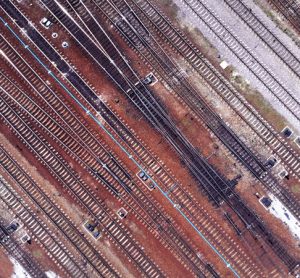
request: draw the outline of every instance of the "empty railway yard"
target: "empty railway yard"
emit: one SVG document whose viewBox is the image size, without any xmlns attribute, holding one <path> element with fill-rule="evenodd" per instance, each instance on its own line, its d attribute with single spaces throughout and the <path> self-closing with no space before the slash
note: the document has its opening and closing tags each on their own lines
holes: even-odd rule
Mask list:
<svg viewBox="0 0 300 278">
<path fill-rule="evenodd" d="M 299 94 L 289 82 L 299 81 L 300 64 L 296 46 L 287 45 L 286 35 L 267 21 L 254 0 L 220 0 L 225 10 L 262 45 L 263 50 L 277 61 L 283 76 L 292 76 L 282 80 L 269 66 L 259 59 L 255 49 L 251 49 L 226 21 L 203 0 L 184 1 L 162 0 L 0 0 L 0 223 L 1 277 L 10 277 L 14 269 L 12 257 L 29 277 L 145 277 L 300 277 L 300 159 Z M 233 70 L 223 69 L 220 65 L 223 56 L 213 42 L 216 37 L 237 58 L 226 62 L 239 69 L 234 63 L 237 59 L 262 85 L 257 87 L 255 81 L 245 88 L 258 94 L 256 102 L 232 78 Z M 261 0 L 270 11 L 286 19 L 291 32 L 299 32 L 299 2 Z M 276 112 L 276 106 L 262 106 L 267 91 L 283 109 Z M 203 22 L 210 31 L 202 34 L 196 20 Z M 193 20 L 188 27 L 183 15 Z"/>
</svg>

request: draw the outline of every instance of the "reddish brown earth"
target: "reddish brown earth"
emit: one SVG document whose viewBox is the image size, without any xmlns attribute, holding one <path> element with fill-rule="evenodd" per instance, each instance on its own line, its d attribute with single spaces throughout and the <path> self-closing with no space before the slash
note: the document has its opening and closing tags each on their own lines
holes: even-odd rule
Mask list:
<svg viewBox="0 0 300 278">
<path fill-rule="evenodd" d="M 0 277 L 11 277 L 13 272 L 13 265 L 9 259 L 6 253 L 4 253 L 4 250 L 1 246 L 0 251 L 0 260 L 1 264 L 0 271 Z"/>
<path fill-rule="evenodd" d="M 72 207 L 72 210 L 68 210 L 68 215 L 78 226 L 83 223 L 84 220 L 88 219 L 88 215 L 79 208 L 74 201 L 61 187 L 53 178 L 45 168 L 37 162 L 30 152 L 25 148 L 22 145 L 6 128 L 0 125 L 0 131 L 4 133 L 7 139 L 2 137 L 2 144 L 5 144 L 5 148 L 9 150 L 14 154 L 18 154 L 18 161 L 23 160 L 27 166 L 31 164 L 31 174 L 36 181 L 46 181 L 48 186 L 43 188 L 48 192 L 60 192 L 58 196 L 56 193 L 51 194 L 56 202 L 63 207 Z M 129 214 L 123 222 L 134 234 L 134 237 L 142 244 L 146 251 L 162 268 L 167 273 L 171 276 L 179 274 L 182 275 L 186 275 L 187 273 L 180 264 L 178 267 L 176 260 L 172 256 L 158 241 L 136 218 Z M 113 245 L 109 244 L 105 238 L 102 238 L 96 242 L 100 249 L 109 259 L 120 267 L 120 272 L 129 273 L 137 278 L 138 274 L 131 264 L 127 265 L 126 263 L 128 259 Z M 116 212 L 122 205 L 105 190 L 101 190 L 101 192 L 98 196 L 105 201 L 105 202 L 111 210 Z M 74 169 L 76 171 L 82 168 L 73 161 Z M 95 188 L 95 183 L 86 183 Z M 19 150 L 14 149 L 10 143 L 16 146 Z M 85 180 L 85 175 L 81 177 Z M 82 217 L 77 217 L 79 213 Z"/>
<path fill-rule="evenodd" d="M 196 183 L 187 170 L 180 162 L 178 157 L 162 137 L 145 121 L 143 117 L 127 100 L 90 61 L 67 35 L 55 25 L 49 29 L 42 32 L 66 55 L 69 61 L 78 68 L 80 72 L 95 88 L 100 98 L 106 101 L 136 133 L 165 164 L 182 184 L 226 231 L 235 241 L 243 246 L 242 240 L 236 236 L 232 228 L 225 222 L 219 209 L 215 209 L 199 191 Z M 161 82 L 157 82 L 153 87 L 154 92 L 163 104 L 180 129 L 199 150 L 203 156 L 210 157 L 209 161 L 229 179 L 235 178 L 236 174 L 244 171 L 220 144 L 203 125 L 198 122 L 186 107 L 182 105 L 178 99 L 164 88 Z M 80 225 L 88 216 L 75 202 L 49 173 L 4 125 L 0 125 L 0 130 L 3 134 L 1 142 L 5 142 L 5 146 L 24 164 L 38 182 L 48 185 L 44 187 L 62 207 L 76 224 Z M 170 277 L 188 277 L 189 273 L 159 241 L 137 218 L 132 212 L 122 222 L 143 246 L 146 252 L 163 270 Z M 209 262 L 213 264 L 223 277 L 232 277 L 231 272 L 224 268 L 224 264 L 219 260 L 211 250 L 199 237 L 196 233 L 169 203 L 161 195 L 158 190 L 154 190 L 151 194 L 154 199 L 160 203 L 165 210 L 181 228 L 184 233 L 198 249 L 203 257 Z M 265 191 L 246 174 L 238 188 L 241 195 L 258 214 L 262 217 L 273 232 L 296 254 L 295 244 L 291 240 L 282 224 L 267 213 L 253 194 L 258 191 L 262 194 Z M 116 211 L 124 205 L 99 184 L 72 158 L 63 151 L 60 146 L 51 139 L 47 137 L 74 169 L 88 185 L 94 190 L 96 195 L 105 202 L 112 211 Z M 70 105 L 85 121 L 109 146 L 125 164 L 133 174 L 139 170 L 132 163 L 96 124 L 81 110 L 77 106 L 64 91 L 59 88 L 49 77 L 42 73 L 43 77 L 51 82 L 51 86 L 65 98 Z M 96 242 L 97 246 L 124 276 L 139 276 L 132 264 L 128 264 L 126 257 L 103 237 Z M 122 40 L 117 39 L 121 46 L 125 49 L 131 63 L 137 69 L 141 76 L 145 76 L 151 69 L 144 65 L 133 51 L 129 49 Z M 34 22 L 38 22 L 44 12 L 38 9 L 30 9 L 30 16 Z M 49 259 L 42 250 L 34 251 L 37 247 L 33 245 L 32 249 L 45 264 Z M 63 49 L 60 45 L 65 39 L 70 45 L 68 49 Z M 59 35 L 57 39 L 50 38 L 51 32 L 56 31 Z M 142 183 L 137 184 L 147 191 Z M 53 66 L 52 71 L 59 75 Z M 55 270 L 55 264 L 50 268 Z M 256 254 L 249 253 L 252 257 Z M 55 272 L 60 273 L 56 268 Z"/>
</svg>

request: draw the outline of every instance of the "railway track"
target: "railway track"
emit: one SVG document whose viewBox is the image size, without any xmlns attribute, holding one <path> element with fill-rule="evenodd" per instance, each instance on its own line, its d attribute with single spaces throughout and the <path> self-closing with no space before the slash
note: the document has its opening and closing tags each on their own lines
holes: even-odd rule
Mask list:
<svg viewBox="0 0 300 278">
<path fill-rule="evenodd" d="M 85 41 L 89 38 L 84 36 L 83 32 L 79 35 L 80 30 L 75 26 L 75 23 L 72 27 L 72 22 L 66 17 L 62 16 L 64 15 L 59 14 L 59 11 L 56 11 L 54 7 L 52 5 L 53 10 L 50 9 L 53 13 L 55 15 L 61 20 L 63 20 L 63 25 L 64 23 L 68 31 L 72 34 L 72 32 L 76 32 L 76 34 L 79 38 L 79 43 L 84 45 L 84 41 Z M 137 101 L 139 101 L 143 102 L 143 96 L 136 93 L 145 88 L 142 84 L 139 88 L 137 88 L 137 84 L 135 89 L 129 84 L 135 81 L 134 80 L 129 82 L 127 86 L 131 87 L 130 88 L 126 93 L 129 98 L 132 99 L 134 98 L 129 95 L 135 95 L 136 100 L 132 100 L 136 105 Z M 94 60 L 102 66 L 101 62 L 102 63 L 105 57 L 104 57 L 102 53 L 102 57 L 100 56 L 99 60 L 97 60 L 99 56 L 101 54 L 96 52 L 97 51 L 95 48 L 88 48 L 88 45 L 85 45 L 85 49 L 86 48 L 88 52 Z M 168 124 L 169 128 L 168 132 L 171 132 L 172 129 L 177 130 L 175 126 L 168 117 L 163 110 L 159 105 L 155 105 L 157 106 L 153 108 L 155 111 L 159 111 L 163 116 L 165 121 L 167 121 L 167 126 Z M 189 144 L 178 131 L 176 131 L 179 138 L 181 138 L 183 146 L 184 145 Z M 155 118 L 148 115 L 144 113 L 148 118 L 154 125 L 157 124 L 157 120 Z M 124 92 L 127 88 L 125 84 L 123 88 L 122 86 L 129 78 L 127 80 L 125 77 L 123 83 L 119 84 L 119 87 L 121 87 Z M 95 57 L 93 53 L 95 52 L 98 53 L 97 59 Z M 151 110 L 152 108 L 146 107 L 146 110 Z M 103 47 L 108 47 L 107 44 Z M 100 32 L 96 33 L 99 35 L 99 33 L 102 34 Z M 153 98 L 152 97 L 148 95 L 151 99 Z M 77 37 L 73 35 L 75 39 Z M 111 76 L 114 73 L 110 73 Z M 108 49 L 105 50 L 108 51 Z"/>
<path fill-rule="evenodd" d="M 270 246 L 278 257 L 287 265 L 290 270 L 293 270 L 298 264 L 298 262 L 288 255 L 284 248 L 271 234 L 261 221 L 240 198 L 234 191 L 232 186 L 223 178 L 210 167 L 198 156 L 196 152 L 193 152 L 191 147 L 189 147 L 188 142 L 182 141 L 179 140 L 180 134 L 172 134 L 171 130 L 163 117 L 158 114 L 159 109 L 155 109 L 156 103 L 148 96 L 145 94 L 144 102 L 140 102 L 136 97 L 135 101 L 138 106 L 148 118 L 152 119 L 152 123 L 162 123 L 159 128 L 165 136 L 178 152 L 190 171 L 194 176 L 201 186 L 205 188 L 205 190 L 217 205 L 224 201 L 236 214 L 247 228 L 255 233 L 255 239 L 257 239 L 256 234 L 263 238 Z M 152 106 L 151 114 L 147 109 Z"/>
<path fill-rule="evenodd" d="M 61 233 L 66 240 L 71 243 L 74 248 L 91 268 L 98 277 L 121 277 L 104 258 L 100 251 L 98 250 L 84 238 L 79 230 L 59 207 L 59 206 L 52 201 L 41 188 L 21 167 L 3 147 L 1 147 L 1 165 L 18 186 L 39 210 L 42 211 L 51 222 Z"/>
<path fill-rule="evenodd" d="M 253 153 L 245 151 L 245 146 L 237 144 L 235 138 L 231 135 L 225 132 L 224 127 L 215 124 L 215 129 L 218 129 L 221 138 L 222 136 L 224 141 L 229 141 L 233 146 L 235 143 L 235 150 L 240 155 L 236 156 L 241 160 L 241 158 L 245 159 L 244 164 L 252 173 L 264 183 L 268 190 L 272 191 L 284 202 L 297 217 L 299 217 L 299 210 L 298 205 L 290 200 L 298 198 L 286 188 L 283 189 L 276 185 L 277 181 L 275 181 L 273 177 L 267 176 L 261 177 L 264 168 L 258 163 L 254 163 L 255 160 L 251 159 L 254 155 Z M 299 172 L 299 168 L 297 168 L 299 164 L 298 157 L 295 153 L 291 153 L 288 147 L 282 142 L 278 145 L 278 141 L 274 142 L 274 138 L 271 138 L 271 140 L 276 146 L 276 147 L 280 147 L 281 157 L 287 158 L 296 171 Z M 130 36 L 124 32 L 124 26 L 123 29 L 123 35 L 127 35 L 126 38 L 130 37 L 128 40 L 135 43 L 137 46 L 138 42 L 142 44 L 140 39 L 132 32 Z M 147 62 L 152 66 L 156 61 L 148 55 L 146 58 Z M 260 126 L 260 130 L 264 136 L 270 135 L 270 128 L 267 134 Z M 127 10 L 126 17 L 130 19 L 130 14 L 131 10 Z M 169 29 L 167 29 L 168 34 L 167 38 L 173 37 L 170 34 Z M 156 47 L 154 47 L 153 53 L 159 53 Z M 137 48 L 140 54 L 142 52 L 141 48 L 139 45 Z M 101 9 L 104 9 L 105 5 L 101 2 Z M 186 101 L 188 93 L 185 93 L 184 97 Z M 118 18 L 114 16 L 115 20 L 113 23 L 117 22 Z M 161 26 L 160 30 L 164 30 L 165 26 Z M 112 14 L 113 7 L 108 14 Z M 121 25 L 118 23 L 117 29 Z M 120 6 L 122 2 L 118 2 Z M 144 43 L 148 39 L 144 39 Z M 174 45 L 178 45 L 177 41 Z M 163 60 L 167 60 L 166 56 Z M 209 113 L 205 113 L 206 117 Z M 100 3 L 100 0 L 95 2 Z M 164 79 L 168 82 L 167 78 Z M 204 108 L 197 108 L 200 109 L 202 110 Z M 274 130 L 273 132 L 274 136 L 275 134 Z"/>
<path fill-rule="evenodd" d="M 37 100 L 38 96 L 28 96 L 13 84 L 16 83 L 1 75 L 1 89 L 9 93 L 9 98 L 14 100 L 19 107 L 19 111 L 25 110 L 49 133 L 60 144 L 70 152 L 75 159 L 87 169 L 93 169 L 92 173 L 96 172 L 103 178 L 98 181 L 102 182 L 105 176 L 105 184 L 109 185 L 108 189 L 113 188 L 112 192 L 118 196 L 131 210 L 137 214 L 152 231 L 157 229 L 160 237 L 164 244 L 187 265 L 199 275 L 201 269 L 206 269 L 205 264 L 198 258 L 195 251 L 189 245 L 186 239 L 175 231 L 179 228 L 174 226 L 162 210 L 159 205 L 150 200 L 150 197 L 145 194 L 137 187 L 132 184 L 133 180 L 126 169 L 118 163 L 111 153 L 103 148 L 102 144 L 95 139 L 94 135 L 87 131 L 84 124 L 78 121 L 78 116 L 72 115 L 70 111 L 64 111 L 60 108 L 65 105 L 63 101 L 59 102 L 50 110 L 43 111 L 38 104 L 35 104 L 31 99 Z M 8 53 L 7 46 L 2 42 L 1 46 L 7 57 L 15 57 L 14 62 L 18 62 L 19 67 L 18 71 L 25 75 L 31 76 L 27 83 L 37 85 L 36 93 L 42 93 L 47 103 L 54 103 L 53 98 L 53 94 L 48 94 L 45 88 L 46 84 L 42 84 L 38 85 L 38 79 L 33 78 L 31 73 L 25 67 L 20 65 L 20 61 L 23 57 L 18 56 L 14 53 Z M 60 121 L 67 119 L 66 127 L 73 123 L 73 129 L 71 134 L 56 122 L 59 120 L 54 121 L 54 111 L 60 111 Z M 112 177 L 107 178 L 107 174 L 103 173 L 103 164 Z M 45 119 L 46 113 L 51 119 Z M 69 133 L 69 138 L 66 138 L 66 133 Z M 81 150 L 83 145 L 86 151 Z M 130 194 L 129 198 L 126 194 L 126 192 Z M 74 126 L 78 122 L 77 128 Z M 114 182 L 118 181 L 119 185 Z M 76 135 L 80 133 L 80 137 Z M 90 143 L 87 146 L 86 142 Z"/>
<path fill-rule="evenodd" d="M 156 102 L 142 83 L 135 84 L 135 87 L 132 86 L 132 82 L 129 78 L 122 83 L 117 85 L 125 91 L 127 95 L 146 117 L 165 137 L 180 155 L 183 160 L 196 178 L 209 194 L 214 198 L 217 204 L 223 199 L 235 213 L 239 216 L 243 223 L 247 226 L 253 227 L 253 231 L 257 232 L 272 249 L 275 253 L 284 263 L 291 270 L 295 268 L 297 263 L 284 249 L 280 244 L 267 230 L 262 223 L 252 211 L 244 204 L 236 193 L 232 189 L 230 185 L 207 164 L 204 160 L 200 158 L 190 145 L 188 141 L 183 137 L 164 113 L 162 108 Z M 99 65 L 104 68 L 103 62 L 106 56 L 102 55 L 94 45 L 88 43 L 89 37 L 67 13 L 61 9 L 57 3 L 43 1 L 48 9 L 63 25 L 67 30 Z M 112 52 L 112 55 L 118 51 L 110 50 L 111 46 L 103 43 L 103 47 L 107 53 Z M 106 68 L 110 77 L 114 73 Z M 126 91 L 126 84 L 131 88 Z M 101 34 L 101 28 L 96 34 Z M 213 197 L 212 193 L 216 194 L 217 198 Z M 122 72 L 119 71 L 120 75 L 124 77 Z M 95 24 L 93 31 L 97 30 Z M 119 60 L 115 56 L 115 60 Z"/>
<path fill-rule="evenodd" d="M 254 170 L 258 171 L 259 170 L 255 169 L 253 163 L 252 166 L 250 161 L 248 161 L 248 162 L 252 168 L 252 172 L 259 178 L 264 182 L 268 189 L 274 190 L 276 191 L 275 195 L 280 196 L 280 198 L 286 205 L 290 207 L 290 208 L 296 216 L 298 215 L 299 211 L 296 204 L 291 203 L 291 196 L 295 197 L 289 192 L 287 192 L 279 187 L 279 186 L 275 184 L 277 183 L 274 179 L 268 176 L 260 177 Z M 232 137 L 226 138 L 226 133 L 222 135 L 229 141 L 233 141 L 234 144 L 234 140 L 232 140 Z M 219 132 L 221 133 L 224 129 L 219 128 Z M 130 18 L 128 15 L 128 11 L 127 13 L 123 13 L 127 16 L 126 17 Z M 245 157 L 245 156 L 244 152 L 243 154 L 242 152 L 241 157 Z M 133 34 L 132 35 L 129 39 L 133 40 Z M 103 8 L 106 6 L 102 5 L 100 6 Z M 117 21 L 117 19 L 115 16 L 115 21 Z M 117 2 L 120 4 L 121 6 L 121 2 Z M 150 60 L 153 61 L 153 60 L 154 59 Z M 257 166 L 257 165 L 258 164 L 254 165 Z M 261 171 L 260 174 L 262 173 Z"/>
<path fill-rule="evenodd" d="M 74 198 L 99 224 L 103 232 L 115 245 L 119 247 L 144 275 L 151 277 L 164 276 L 151 260 L 146 256 L 132 236 L 116 218 L 104 205 L 78 176 L 70 169 L 68 165 L 46 139 L 38 131 L 36 126 L 33 130 L 29 127 L 30 123 L 27 115 L 22 112 L 18 114 L 12 109 L 17 108 L 4 99 L 2 94 L 2 106 L 1 115 L 4 121 L 15 133 L 33 153 L 49 170 L 54 177 L 69 191 Z"/>
<path fill-rule="evenodd" d="M 173 234 L 170 235 L 170 238 L 176 238 L 179 236 L 174 236 L 174 231 Z M 26 70 L 23 68 L 22 67 L 20 71 L 23 73 L 25 72 L 26 74 Z M 23 103 L 19 105 L 23 107 L 27 107 L 29 105 L 26 105 Z M 50 123 L 45 123 L 46 126 L 51 126 L 54 124 Z M 41 115 L 37 115 L 36 118 L 43 118 L 43 116 Z M 153 216 L 157 216 L 158 214 L 158 212 L 154 212 L 153 215 Z M 15 99 L 22 99 L 25 97 L 21 97 L 15 97 Z M 77 120 L 73 119 L 72 119 L 71 123 L 72 121 L 73 123 Z M 68 116 L 66 115 L 64 115 L 64 118 L 68 118 Z M 32 79 L 32 83 L 36 83 L 35 79 L 34 82 Z M 81 137 L 82 135 L 82 131 L 80 131 Z M 80 156 L 84 156 L 86 155 L 80 154 Z M 150 204 L 147 204 L 147 208 L 149 205 Z M 42 91 L 40 87 L 39 89 L 41 91 Z M 20 61 L 19 57 L 18 60 L 18 61 Z M 61 132 L 57 132 L 55 133 L 59 133 Z M 58 109 L 58 108 L 59 107 L 55 108 Z M 140 199 L 142 199 L 141 196 Z M 163 226 L 163 224 L 160 225 Z M 48 101 L 51 102 L 53 101 Z M 11 56 L 10 54 L 9 56 Z M 77 132 L 79 132 L 78 130 Z M 4 47 L 3 48 L 4 50 Z M 181 244 L 182 246 L 182 243 Z"/>
<path fill-rule="evenodd" d="M 284 164 L 291 173 L 299 179 L 300 170 L 299 169 L 300 163 L 299 156 L 288 144 L 255 110 L 241 95 L 219 72 L 185 36 L 171 24 L 165 16 L 149 1 L 141 0 L 135 2 L 131 2 L 133 10 L 144 19 L 148 19 L 148 25 L 146 20 L 142 21 L 149 30 L 155 30 L 163 39 L 161 45 L 165 41 L 190 64 L 193 68 L 205 81 L 207 85 L 215 91 L 250 128 L 272 151 Z"/>
<path fill-rule="evenodd" d="M 241 255 L 244 254 L 242 250 L 233 251 L 236 247 L 231 244 L 229 239 L 228 246 L 226 242 L 228 237 L 224 236 L 220 237 L 220 234 L 224 234 L 220 228 L 216 231 L 217 225 L 210 223 L 208 216 L 203 213 L 203 208 L 199 207 L 191 197 L 178 185 L 174 191 L 170 192 L 170 197 L 175 201 L 185 202 L 184 211 L 188 214 L 193 217 L 193 221 L 198 228 L 204 232 L 205 236 L 212 239 L 212 242 L 216 242 L 218 244 L 217 249 L 223 254 L 231 254 L 229 258 L 234 258 L 237 254 Z M 150 154 L 146 152 L 144 147 L 141 147 L 141 144 L 115 116 L 111 111 L 107 110 L 105 111 L 102 107 L 101 114 L 106 120 L 109 115 L 108 121 L 111 126 L 114 125 L 115 130 L 117 128 L 120 135 L 132 149 L 136 151 L 139 156 L 137 159 L 142 160 L 145 166 L 147 166 L 147 170 L 156 172 L 152 176 L 160 177 L 162 181 L 162 184 L 167 191 L 166 185 L 168 185 L 167 181 L 173 180 L 164 171 L 164 170 L 161 164 L 156 162 L 159 161 Z M 249 275 L 256 275 L 256 270 L 249 260 L 248 258 L 239 263 L 240 264 L 241 272 L 246 273 Z"/>
<path fill-rule="evenodd" d="M 221 141 L 232 153 L 236 157 L 246 166 L 251 165 L 251 169 L 255 175 L 260 176 L 267 170 L 258 158 L 254 156 L 251 152 L 209 107 L 205 101 L 199 97 L 196 91 L 181 75 L 180 69 L 169 59 L 167 55 L 153 37 L 151 37 L 149 31 L 147 36 L 140 31 L 143 26 L 139 24 L 140 28 L 131 26 L 136 22 L 137 17 L 132 11 L 130 7 L 125 5 L 123 1 L 112 3 L 113 1 L 98 1 L 93 1 L 100 10 L 115 26 L 126 39 L 135 47 L 138 52 L 151 67 L 155 69 L 166 82 L 185 102 L 193 111 L 215 134 Z M 122 20 L 124 15 L 127 21 Z"/>
<path fill-rule="evenodd" d="M 194 13 L 197 18 L 205 24 L 212 34 L 218 38 L 248 69 L 264 86 L 283 106 L 288 111 L 298 120 L 300 119 L 300 109 L 298 97 L 288 88 L 287 84 L 285 84 L 272 72 L 270 68 L 258 59 L 255 53 L 251 50 L 249 48 L 246 43 L 239 39 L 235 33 L 213 12 L 206 6 L 205 2 L 196 0 L 188 0 L 184 2 L 189 9 Z"/>
<path fill-rule="evenodd" d="M 255 35 L 259 37 L 264 44 L 280 59 L 284 62 L 289 69 L 299 78 L 300 76 L 300 61 L 274 33 L 265 25 L 251 9 L 247 7 L 247 6 L 243 1 L 231 0 L 222 0 L 236 15 L 238 17 L 252 30 Z"/>
<path fill-rule="evenodd" d="M 64 244 L 61 241 L 57 236 L 53 234 L 47 226 L 42 219 L 35 214 L 30 207 L 23 202 L 21 197 L 6 183 L 2 179 L 1 183 L 0 194 L 0 200 L 19 218 L 31 235 L 31 238 L 35 238 L 49 256 L 53 257 L 52 258 L 62 270 L 67 275 L 71 277 L 87 277 L 82 265 L 78 262 L 70 252 L 69 248 Z M 0 153 L 2 154 L 2 148 Z M 1 159 L 2 162 L 2 155 Z"/>
<path fill-rule="evenodd" d="M 298 33 L 300 33 L 300 22 L 299 18 L 300 16 L 299 3 L 296 2 L 298 1 L 290 0 L 267 0 L 289 23 L 293 26 Z"/>
<path fill-rule="evenodd" d="M 261 232 L 264 234 L 264 238 L 266 235 L 270 240 L 272 248 L 281 259 L 287 264 L 289 268 L 293 268 L 294 263 L 295 264 L 292 259 L 288 256 L 280 246 L 276 240 L 270 236 L 266 231 L 266 230 L 260 222 L 256 219 L 255 222 L 256 224 L 252 223 L 255 225 L 257 224 L 259 226 L 255 227 Z M 249 210 L 250 209 L 246 209 L 246 207 L 243 204 L 244 208 L 239 209 L 239 212 L 243 211 L 245 207 L 246 210 L 243 213 L 247 212 L 248 214 Z M 66 23 L 71 29 L 71 23 L 67 21 L 65 21 L 65 25 Z M 83 45 L 83 37 L 81 37 L 81 42 Z M 73 28 L 72 26 L 74 32 L 76 29 L 74 25 Z M 211 174 L 209 175 L 215 176 L 216 173 Z M 80 39 L 80 37 L 78 33 L 78 28 L 77 31 L 76 31 Z M 99 59 L 103 59 L 104 58 L 100 56 Z M 60 20 L 62 16 L 63 15 L 60 15 Z M 240 205 L 241 205 L 240 201 L 238 201 Z M 156 111 L 160 109 L 155 109 Z M 52 6 L 49 3 L 50 7 Z M 226 188 L 226 190 L 228 189 L 230 188 Z M 56 14 L 55 11 L 54 14 Z M 149 109 L 149 107 L 146 108 Z M 198 172 L 199 174 L 201 173 L 199 172 Z M 95 48 L 94 51 L 95 53 Z M 248 222 L 249 223 L 252 221 Z"/>
<path fill-rule="evenodd" d="M 287 262 L 289 257 L 286 253 L 283 253 L 283 249 L 282 251 L 279 244 L 278 246 L 278 241 L 276 244 L 276 240 L 272 239 L 272 245 L 271 243 L 272 248 L 276 253 L 278 255 L 283 259 L 283 261 Z M 250 218 L 251 219 L 249 223 L 249 221 L 248 222 L 248 225 L 250 225 L 254 224 L 258 230 L 264 234 L 264 237 L 267 236 L 267 238 L 271 238 L 267 231 L 266 233 L 266 230 L 256 218 L 251 218 L 253 215 L 252 213 L 252 215 Z M 241 208 L 241 203 L 239 200 L 239 205 L 235 204 L 239 209 L 234 211 L 244 214 L 244 216 L 240 218 L 242 219 L 246 216 L 248 211 L 249 213 L 249 209 L 245 209 L 247 208 L 243 205 Z M 249 216 L 251 213 L 245 218 L 247 218 L 248 216 L 248 220 L 249 220 Z M 198 174 L 201 174 L 201 172 L 198 172 Z M 213 173 L 214 176 L 217 173 Z M 250 222 L 254 220 L 254 223 Z M 226 190 L 230 188 L 228 187 L 227 187 Z M 198 168 L 199 166 L 201 164 L 198 164 Z M 232 206 L 232 205 L 230 206 L 234 209 Z M 236 194 L 235 197 L 237 197 Z M 249 224 L 250 223 L 252 223 L 253 224 Z M 281 250 L 280 251 L 280 252 L 277 251 Z M 157 110 L 159 109 L 154 109 Z M 289 266 L 290 267 L 292 264 Z M 256 225 L 257 223 L 257 227 Z"/>
<path fill-rule="evenodd" d="M 37 263 L 28 252 L 25 251 L 20 245 L 10 234 L 7 230 L 6 228 L 7 226 L 4 220 L 0 218 L 0 246 L 4 248 L 5 252 L 10 256 L 14 258 L 27 272 L 31 277 L 36 278 L 47 278 L 45 272 L 40 265 L 37 264 Z M 0 178 L 0 188 L 2 187 L 5 182 L 4 182 L 3 178 Z"/>
</svg>

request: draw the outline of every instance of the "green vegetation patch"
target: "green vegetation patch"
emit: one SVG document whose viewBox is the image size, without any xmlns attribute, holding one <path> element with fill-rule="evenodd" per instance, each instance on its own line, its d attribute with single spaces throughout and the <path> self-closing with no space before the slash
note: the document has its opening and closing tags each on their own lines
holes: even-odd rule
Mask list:
<svg viewBox="0 0 300 278">
<path fill-rule="evenodd" d="M 42 258 L 43 256 L 41 251 L 39 250 L 33 250 L 32 254 L 34 255 L 32 256 L 38 259 Z"/>
<path fill-rule="evenodd" d="M 296 184 L 292 186 L 291 185 L 291 189 L 293 193 L 298 194 L 300 193 L 300 184 Z"/>
<path fill-rule="evenodd" d="M 271 106 L 269 102 L 265 100 L 261 94 L 257 91 L 255 91 L 248 94 L 245 96 L 246 98 L 249 102 L 251 104 L 262 114 L 264 118 L 270 122 L 279 130 L 280 130 L 286 126 L 287 124 L 284 118 Z"/>
</svg>

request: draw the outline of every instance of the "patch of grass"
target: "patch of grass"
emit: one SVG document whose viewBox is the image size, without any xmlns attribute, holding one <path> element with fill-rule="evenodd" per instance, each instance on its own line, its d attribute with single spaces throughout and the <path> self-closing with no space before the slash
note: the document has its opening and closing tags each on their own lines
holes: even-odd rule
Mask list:
<svg viewBox="0 0 300 278">
<path fill-rule="evenodd" d="M 230 80 L 239 88 L 245 92 L 249 91 L 250 89 L 249 83 L 246 82 L 244 78 L 240 75 L 235 75 L 237 76 L 232 76 Z M 232 75 L 234 71 L 234 67 L 230 65 L 226 70 L 230 72 L 231 76 Z"/>
<path fill-rule="evenodd" d="M 293 193 L 298 194 L 300 193 L 300 184 L 296 184 L 292 186 L 291 185 L 291 189 Z"/>
<path fill-rule="evenodd" d="M 295 34 L 295 32 L 291 30 L 289 26 L 286 25 L 285 21 L 286 21 L 285 19 L 281 19 L 282 16 L 275 10 L 270 10 L 265 7 L 258 2 L 259 1 L 254 1 L 264 12 L 281 30 L 283 32 L 287 34 L 294 42 L 297 46 L 300 46 L 300 41 L 298 38 L 297 34 Z"/>
<path fill-rule="evenodd" d="M 32 253 L 35 258 L 39 259 L 43 257 L 42 252 L 39 250 L 34 250 Z"/>
<path fill-rule="evenodd" d="M 244 93 L 244 96 L 251 105 L 269 122 L 277 129 L 280 130 L 285 126 L 288 125 L 286 121 L 271 105 L 261 94 L 259 91 L 251 89 L 249 83 L 247 83 L 243 77 L 244 76 L 239 75 L 233 76 L 234 68 L 233 66 L 230 66 L 232 71 L 231 72 L 231 76 L 230 80 Z"/>
<path fill-rule="evenodd" d="M 263 116 L 266 120 L 270 122 L 279 130 L 281 130 L 285 125 L 286 127 L 286 120 L 271 106 L 269 102 L 265 100 L 261 94 L 257 91 L 254 91 L 246 96 L 245 96 L 249 103 L 253 105 Z"/>
<path fill-rule="evenodd" d="M 234 77 L 234 81 L 238 84 L 241 85 L 242 84 L 244 80 L 242 76 L 238 75 Z"/>
<path fill-rule="evenodd" d="M 208 41 L 198 27 L 194 27 L 193 30 L 194 33 L 202 38 L 202 44 L 206 44 L 204 45 L 206 46 L 213 49 L 217 52 L 216 48 Z"/>
<path fill-rule="evenodd" d="M 168 14 L 171 18 L 176 19 L 177 17 L 178 12 L 179 10 L 178 6 L 174 3 L 173 2 L 172 0 L 161 0 L 160 3 L 166 10 Z"/>
<path fill-rule="evenodd" d="M 185 117 L 181 120 L 180 124 L 184 127 L 188 127 L 190 124 L 190 120 L 186 117 Z"/>
</svg>

